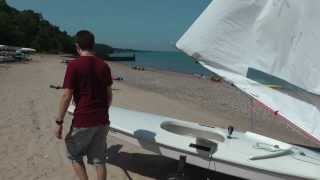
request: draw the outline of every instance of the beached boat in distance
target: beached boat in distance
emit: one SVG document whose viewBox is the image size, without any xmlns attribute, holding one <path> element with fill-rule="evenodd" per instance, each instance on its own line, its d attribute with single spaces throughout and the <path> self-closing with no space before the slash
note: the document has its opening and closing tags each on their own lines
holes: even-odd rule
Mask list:
<svg viewBox="0 0 320 180">
<path fill-rule="evenodd" d="M 0 45 L 0 62 L 5 62 L 22 61 L 29 60 L 31 59 L 29 55 L 37 52 L 36 51 L 36 50 L 31 48 L 19 47 L 10 46 L 4 45 Z"/>
<path fill-rule="evenodd" d="M 0 45 L 0 51 L 7 51 L 12 52 L 12 51 L 16 52 L 17 51 L 29 54 L 36 53 L 36 50 L 32 48 L 20 47 L 12 46 L 4 45 Z"/>
<path fill-rule="evenodd" d="M 22 51 L 20 52 L 29 53 L 36 53 L 36 50 L 32 48 L 22 48 L 18 50 Z"/>
<path fill-rule="evenodd" d="M 106 60 L 109 61 L 135 61 L 135 54 L 121 53 L 116 53 L 114 54 L 108 55 L 104 57 L 99 56 L 101 57 L 101 58 Z M 67 64 L 72 61 L 76 59 L 77 58 L 79 57 L 77 56 L 73 56 L 67 57 L 69 56 L 62 56 L 65 57 L 63 58 L 68 57 L 68 59 L 65 59 L 61 61 L 61 63 L 65 63 Z"/>
<path fill-rule="evenodd" d="M 114 54 L 109 54 L 107 58 L 110 61 L 135 61 L 136 55 L 135 57 L 135 53 L 112 53 Z"/>
</svg>

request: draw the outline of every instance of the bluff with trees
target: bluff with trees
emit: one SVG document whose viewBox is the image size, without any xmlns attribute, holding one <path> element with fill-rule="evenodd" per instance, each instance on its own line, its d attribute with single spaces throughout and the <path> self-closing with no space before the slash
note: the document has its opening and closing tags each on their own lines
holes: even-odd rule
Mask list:
<svg viewBox="0 0 320 180">
<path fill-rule="evenodd" d="M 61 31 L 58 26 L 53 25 L 48 21 L 44 19 L 40 13 L 37 13 L 31 10 L 26 10 L 20 11 L 8 5 L 5 0 L 0 0 L 0 44 L 3 44 L 13 46 L 17 46 L 30 47 L 35 49 L 39 52 L 57 53 L 61 52 L 70 53 L 75 53 L 74 42 L 74 38 L 68 35 L 66 31 Z M 103 57 L 107 57 L 109 53 L 115 52 L 111 46 L 103 44 L 97 44 L 94 50 L 95 50 L 98 56 Z"/>
<path fill-rule="evenodd" d="M 15 46 L 21 46 L 34 48 L 41 52 L 73 52 L 73 38 L 68 35 L 66 31 L 61 31 L 58 26 L 53 25 L 42 17 L 42 15 L 31 10 L 27 10 L 19 11 L 16 9 L 11 7 L 7 4 L 5 0 L 0 0 L 0 44 Z"/>
</svg>

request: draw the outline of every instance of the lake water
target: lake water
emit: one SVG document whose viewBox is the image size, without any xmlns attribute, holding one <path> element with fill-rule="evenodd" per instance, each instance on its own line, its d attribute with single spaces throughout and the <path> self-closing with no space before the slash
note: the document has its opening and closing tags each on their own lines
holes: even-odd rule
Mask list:
<svg viewBox="0 0 320 180">
<path fill-rule="evenodd" d="M 137 65 L 142 66 L 147 69 L 153 69 L 170 71 L 189 74 L 196 74 L 201 75 L 210 76 L 214 75 L 214 73 L 206 69 L 199 64 L 195 62 L 192 58 L 181 52 L 135 52 L 136 60 L 135 62 L 122 62 L 130 66 L 134 66 Z M 295 86 L 285 81 L 273 76 L 264 73 L 255 69 L 249 68 L 248 72 L 247 77 L 263 84 L 274 85 L 278 85 L 284 88 L 294 90 L 300 89 Z"/>
<path fill-rule="evenodd" d="M 181 52 L 137 52 L 135 53 L 136 57 L 136 61 L 134 62 L 123 62 L 131 66 L 138 65 L 145 67 L 145 68 L 171 71 L 189 74 L 197 74 L 212 75 L 213 73 L 203 67 L 199 64 L 195 62 L 192 58 L 186 55 Z"/>
</svg>

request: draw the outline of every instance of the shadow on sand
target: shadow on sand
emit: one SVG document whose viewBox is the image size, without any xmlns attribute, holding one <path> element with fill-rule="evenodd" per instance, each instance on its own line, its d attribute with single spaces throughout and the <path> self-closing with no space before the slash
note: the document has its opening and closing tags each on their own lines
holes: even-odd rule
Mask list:
<svg viewBox="0 0 320 180">
<path fill-rule="evenodd" d="M 122 168 L 126 175 L 129 180 L 132 180 L 128 171 L 136 173 L 146 177 L 153 178 L 159 180 L 166 180 L 169 175 L 175 173 L 177 169 L 178 161 L 174 160 L 161 156 L 157 155 L 134 153 L 121 152 L 122 145 L 114 145 L 108 148 L 108 163 Z M 241 179 L 210 171 L 205 169 L 190 165 L 186 165 L 184 172 L 188 180 L 206 180 L 208 176 L 211 180 L 215 179 L 232 180 L 239 180 Z"/>
</svg>

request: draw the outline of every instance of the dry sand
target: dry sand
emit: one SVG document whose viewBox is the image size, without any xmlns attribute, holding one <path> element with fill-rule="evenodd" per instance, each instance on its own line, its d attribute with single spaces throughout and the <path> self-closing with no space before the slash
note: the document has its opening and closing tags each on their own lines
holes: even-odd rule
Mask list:
<svg viewBox="0 0 320 180">
<path fill-rule="evenodd" d="M 66 65 L 61 63 L 62 57 L 55 55 L 35 55 L 32 61 L 26 63 L 0 64 L 0 143 L 0 180 L 7 180 L 37 179 L 64 180 L 75 179 L 68 161 L 65 156 L 63 142 L 58 140 L 53 137 L 54 118 L 57 113 L 58 103 L 61 92 L 49 88 L 50 84 L 58 85 L 62 83 Z M 228 84 L 211 82 L 207 80 L 199 79 L 190 75 L 156 71 L 137 71 L 120 64 L 110 63 L 113 75 L 120 75 L 124 77 L 124 81 L 114 83 L 114 100 L 113 105 L 135 110 L 168 116 L 188 121 L 192 121 L 214 126 L 226 127 L 231 123 L 237 130 L 252 130 L 278 139 L 296 143 L 314 145 L 295 132 L 293 132 L 281 123 L 270 123 L 278 118 L 269 113 L 260 112 L 262 108 L 256 107 L 255 112 L 251 113 L 251 103 L 250 99 Z M 116 180 L 131 179 L 137 180 L 144 179 L 162 179 L 168 174 L 173 172 L 176 168 L 176 161 L 153 154 L 115 138 L 108 138 L 109 155 L 108 166 L 108 179 Z M 208 172 L 203 169 L 192 166 L 187 166 L 186 170 L 191 179 L 204 179 Z M 66 118 L 65 133 L 70 123 L 71 118 L 68 114 Z M 219 179 L 235 179 L 228 176 L 218 174 Z M 90 176 L 94 172 L 89 168 Z M 255 127 L 250 126 L 255 122 Z"/>
</svg>

